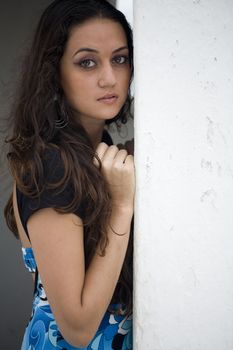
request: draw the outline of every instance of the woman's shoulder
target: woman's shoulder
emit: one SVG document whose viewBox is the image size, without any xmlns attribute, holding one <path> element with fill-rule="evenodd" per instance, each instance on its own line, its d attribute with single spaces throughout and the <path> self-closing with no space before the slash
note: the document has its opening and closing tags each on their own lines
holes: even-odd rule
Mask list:
<svg viewBox="0 0 233 350">
<path fill-rule="evenodd" d="M 17 200 L 18 202 L 19 212 L 21 213 L 22 223 L 25 230 L 27 233 L 27 229 L 26 225 L 29 218 L 33 213 L 40 209 L 47 208 L 64 208 L 69 207 L 71 203 L 73 203 L 75 197 L 75 193 L 72 181 L 68 179 L 65 165 L 62 159 L 61 150 L 57 147 L 47 147 L 41 155 L 41 172 L 40 179 L 37 179 L 37 184 L 32 182 L 32 186 L 30 186 L 27 193 L 22 192 L 16 185 Z M 80 200 L 77 199 L 77 205 L 72 211 L 82 218 L 84 214 L 84 209 Z M 26 180 L 26 184 L 30 183 L 30 179 Z"/>
</svg>

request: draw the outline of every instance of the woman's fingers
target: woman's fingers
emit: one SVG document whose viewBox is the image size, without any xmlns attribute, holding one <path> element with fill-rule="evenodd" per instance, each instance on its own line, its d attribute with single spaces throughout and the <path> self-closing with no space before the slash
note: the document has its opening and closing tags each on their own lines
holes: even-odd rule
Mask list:
<svg viewBox="0 0 233 350">
<path fill-rule="evenodd" d="M 125 163 L 125 161 L 127 157 L 128 153 L 125 149 L 120 149 L 122 150 L 119 150 L 114 160 L 114 164 L 118 164 L 120 165 L 124 163 Z"/>
<path fill-rule="evenodd" d="M 95 154 L 97 155 L 100 160 L 101 162 L 108 148 L 108 145 L 106 143 L 102 142 L 100 143 L 99 143 L 96 149 Z M 95 165 L 99 168 L 99 163 L 95 156 L 93 160 L 93 161 Z"/>
<path fill-rule="evenodd" d="M 108 146 L 106 143 L 102 142 L 97 146 L 96 151 L 96 153 L 98 156 L 101 162 L 104 166 L 112 166 L 112 164 L 120 164 L 124 163 L 126 158 L 128 154 L 127 150 L 123 149 L 119 150 L 118 146 L 114 145 Z M 100 166 L 96 158 L 94 158 L 94 162 L 96 166 Z"/>
<path fill-rule="evenodd" d="M 115 145 L 110 145 L 106 151 L 104 155 L 103 160 L 108 159 L 112 161 L 113 161 L 113 160 L 116 156 L 119 151 L 119 148 Z"/>
</svg>

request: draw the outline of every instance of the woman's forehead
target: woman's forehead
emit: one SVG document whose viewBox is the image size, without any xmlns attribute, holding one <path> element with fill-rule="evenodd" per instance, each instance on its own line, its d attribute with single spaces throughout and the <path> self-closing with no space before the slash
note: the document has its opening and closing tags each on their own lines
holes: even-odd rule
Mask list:
<svg viewBox="0 0 233 350">
<path fill-rule="evenodd" d="M 80 25 L 74 26 L 71 31 L 67 44 L 67 49 L 72 51 L 84 47 L 89 47 L 93 49 L 98 51 L 102 49 L 107 48 L 113 51 L 123 46 L 127 46 L 127 39 L 123 28 L 119 22 L 113 21 L 109 19 L 102 19 L 97 18 L 86 21 Z"/>
</svg>

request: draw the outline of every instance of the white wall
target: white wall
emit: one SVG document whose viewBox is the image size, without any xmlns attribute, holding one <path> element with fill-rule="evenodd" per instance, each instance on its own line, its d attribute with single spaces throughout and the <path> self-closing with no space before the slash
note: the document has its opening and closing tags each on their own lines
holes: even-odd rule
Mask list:
<svg viewBox="0 0 233 350">
<path fill-rule="evenodd" d="M 233 350 L 233 344 L 233 2 L 229 0 L 165 0 L 161 1 L 145 0 L 134 0 L 135 69 L 135 155 L 137 184 L 135 226 L 135 294 L 134 350 Z"/>
</svg>

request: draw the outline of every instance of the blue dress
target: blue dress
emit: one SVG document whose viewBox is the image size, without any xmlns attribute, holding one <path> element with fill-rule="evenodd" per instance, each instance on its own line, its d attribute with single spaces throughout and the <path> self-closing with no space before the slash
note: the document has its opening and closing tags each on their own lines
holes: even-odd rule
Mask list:
<svg viewBox="0 0 233 350">
<path fill-rule="evenodd" d="M 31 316 L 26 328 L 22 344 L 21 350 L 52 350 L 56 349 L 67 350 L 132 350 L 132 315 L 127 317 L 115 315 L 107 311 L 91 343 L 85 348 L 80 348 L 74 347 L 64 339 L 57 325 L 44 290 L 39 273 L 37 275 L 34 292 L 32 311 Z M 22 247 L 23 258 L 26 268 L 31 272 L 36 272 L 36 261 L 35 261 L 32 248 L 26 248 Z M 112 309 L 113 308 L 119 307 L 119 304 L 111 304 Z"/>
</svg>

